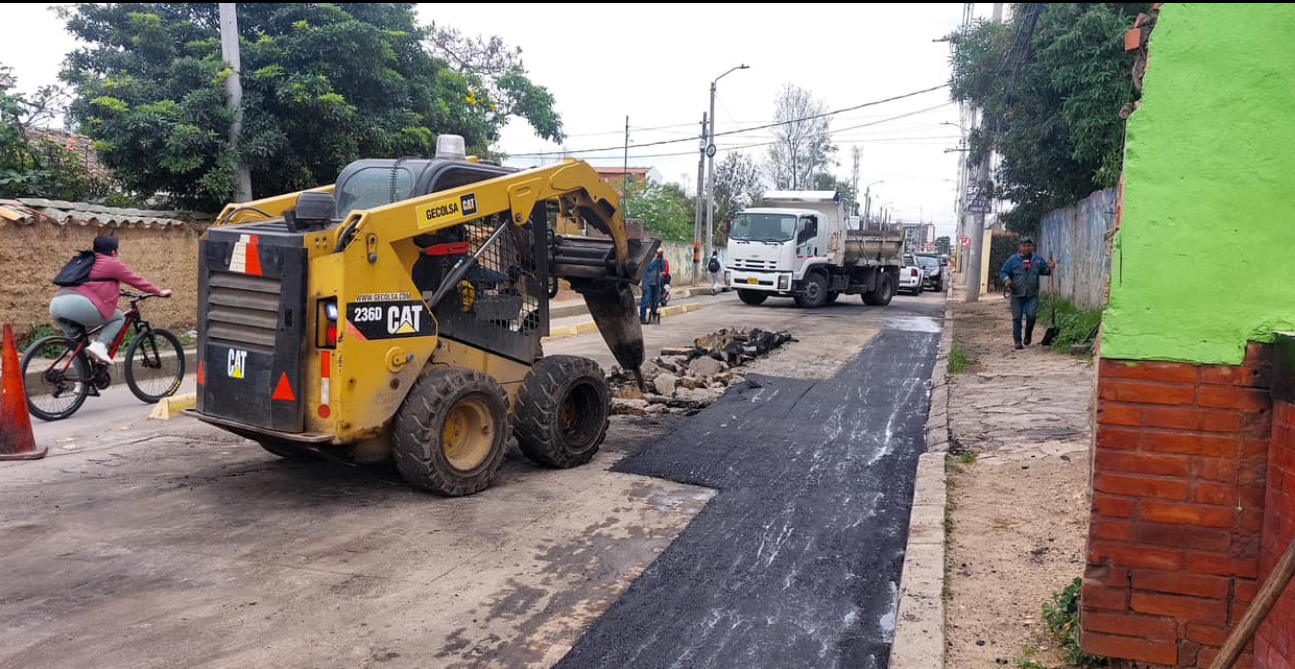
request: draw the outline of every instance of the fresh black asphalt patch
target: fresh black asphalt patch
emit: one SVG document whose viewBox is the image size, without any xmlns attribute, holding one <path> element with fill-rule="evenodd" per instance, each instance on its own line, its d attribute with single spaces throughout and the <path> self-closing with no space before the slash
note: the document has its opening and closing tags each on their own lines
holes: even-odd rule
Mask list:
<svg viewBox="0 0 1295 669">
<path fill-rule="evenodd" d="M 674 542 L 573 647 L 557 666 L 561 669 L 752 668 L 881 668 L 887 667 L 917 459 L 925 446 L 924 427 L 929 404 L 927 386 L 940 336 L 926 332 L 887 330 L 877 336 L 829 382 L 752 376 L 753 385 L 731 391 L 676 432 L 621 462 L 615 470 L 715 488 L 720 492 Z"/>
</svg>

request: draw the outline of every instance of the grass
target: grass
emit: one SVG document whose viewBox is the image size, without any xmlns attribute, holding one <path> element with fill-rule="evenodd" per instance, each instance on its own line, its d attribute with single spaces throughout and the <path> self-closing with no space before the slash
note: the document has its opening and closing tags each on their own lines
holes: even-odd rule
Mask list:
<svg viewBox="0 0 1295 669">
<path fill-rule="evenodd" d="M 1044 295 L 1040 302 L 1038 316 L 1039 324 L 1045 328 L 1051 325 L 1052 311 L 1052 301 L 1056 300 L 1056 320 L 1059 333 L 1052 346 L 1053 350 L 1069 354 L 1076 345 L 1090 349 L 1101 320 L 1102 311 L 1083 309 L 1077 307 L 1067 299 Z"/>
<path fill-rule="evenodd" d="M 1079 644 L 1079 616 L 1082 579 L 1077 576 L 1070 585 L 1053 595 L 1051 599 L 1043 604 L 1042 609 L 1047 637 L 1061 649 L 1067 668 L 1090 669 L 1109 667 L 1108 659 L 1083 653 Z M 1018 669 L 1048 669 L 1045 665 L 1031 659 L 1035 652 L 1032 647 L 1026 647 L 1016 662 Z"/>
<path fill-rule="evenodd" d="M 964 372 L 975 366 L 978 362 L 972 355 L 967 348 L 961 345 L 955 344 L 950 351 L 948 359 L 948 372 L 951 374 L 956 374 Z"/>
</svg>

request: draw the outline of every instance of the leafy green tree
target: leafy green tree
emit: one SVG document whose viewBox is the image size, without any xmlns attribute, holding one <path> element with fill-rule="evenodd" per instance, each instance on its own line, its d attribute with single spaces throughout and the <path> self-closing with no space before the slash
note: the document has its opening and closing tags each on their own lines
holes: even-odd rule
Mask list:
<svg viewBox="0 0 1295 669">
<path fill-rule="evenodd" d="M 728 226 L 736 213 L 757 201 L 765 189 L 765 184 L 759 167 L 754 160 L 745 154 L 738 152 L 729 152 L 715 167 L 715 192 L 713 221 L 715 221 L 713 245 L 726 246 Z"/>
<path fill-rule="evenodd" d="M 677 184 L 660 184 L 637 179 L 629 180 L 627 196 L 625 200 L 626 218 L 643 219 L 645 230 L 663 240 L 681 242 L 691 242 L 693 234 L 691 200 Z"/>
<path fill-rule="evenodd" d="M 1138 97 L 1130 76 L 1135 56 L 1124 51 L 1122 36 L 1139 12 L 1149 11 L 1150 3 L 1021 3 L 1013 5 L 1012 20 L 1007 23 L 977 22 L 954 38 L 951 89 L 953 99 L 967 101 L 983 108 L 985 133 L 972 134 L 970 158 L 975 162 L 991 146 L 1003 157 L 995 177 L 994 194 L 1015 204 L 1015 208 L 1002 216 L 1011 231 L 1032 232 L 1044 214 L 1082 199 L 1094 191 L 1116 185 L 1122 165 L 1123 121 L 1121 111 Z"/>
<path fill-rule="evenodd" d="M 28 96 L 14 91 L 16 81 L 9 66 L 0 66 L 0 197 L 9 198 L 37 197 L 66 200 L 98 200 L 109 194 L 111 184 L 91 176 L 80 156 L 42 135 L 40 128 L 50 122 L 62 109 L 62 93 L 57 87 L 45 86 Z"/>
<path fill-rule="evenodd" d="M 935 243 L 937 252 L 942 255 L 950 255 L 952 246 L 951 238 L 948 236 L 940 236 L 935 239 Z"/>
<path fill-rule="evenodd" d="M 331 182 L 346 163 L 362 157 L 426 156 L 433 153 L 436 133 L 463 134 L 471 151 L 485 154 L 511 116 L 526 118 L 542 138 L 562 138 L 561 122 L 552 109 L 552 96 L 528 79 L 517 54 L 496 41 L 466 40 L 451 31 L 418 26 L 411 3 L 239 3 L 239 20 L 245 131 L 237 147 L 227 141 L 230 116 L 225 108 L 224 81 L 230 74 L 221 56 L 216 3 L 79 3 L 62 9 L 69 31 L 88 45 L 68 55 L 62 76 L 76 92 L 70 115 L 95 142 L 101 158 L 130 190 L 163 194 L 179 205 L 213 209 L 228 201 L 235 191 L 234 170 L 240 159 L 250 166 L 255 195 L 266 196 Z"/>
</svg>

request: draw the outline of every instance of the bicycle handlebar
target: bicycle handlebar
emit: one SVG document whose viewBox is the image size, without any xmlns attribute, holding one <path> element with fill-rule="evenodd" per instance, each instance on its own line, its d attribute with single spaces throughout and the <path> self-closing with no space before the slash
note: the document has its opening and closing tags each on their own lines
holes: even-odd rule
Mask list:
<svg viewBox="0 0 1295 669">
<path fill-rule="evenodd" d="M 140 294 L 122 290 L 124 291 L 120 291 L 120 296 L 124 297 L 133 302 L 141 301 L 156 297 L 168 297 L 170 296 L 165 296 L 153 294 Z"/>
</svg>

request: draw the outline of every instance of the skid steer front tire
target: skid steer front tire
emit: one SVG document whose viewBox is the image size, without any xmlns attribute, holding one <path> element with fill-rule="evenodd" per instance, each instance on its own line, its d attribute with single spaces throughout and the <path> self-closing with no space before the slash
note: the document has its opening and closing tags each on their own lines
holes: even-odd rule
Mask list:
<svg viewBox="0 0 1295 669">
<path fill-rule="evenodd" d="M 497 382 L 480 372 L 463 369 L 441 369 L 427 374 L 416 382 L 396 414 L 392 435 L 392 451 L 398 470 L 410 484 L 445 496 L 461 496 L 478 492 L 489 486 L 497 475 L 503 459 L 508 431 L 508 407 L 506 395 Z"/>
<path fill-rule="evenodd" d="M 605 437 L 610 411 L 610 391 L 601 367 L 591 359 L 570 356 L 553 356 L 540 359 L 528 374 L 517 394 L 514 415 L 514 431 L 522 451 L 528 458 L 540 465 L 557 468 L 569 468 L 588 463 L 597 452 Z"/>
</svg>

